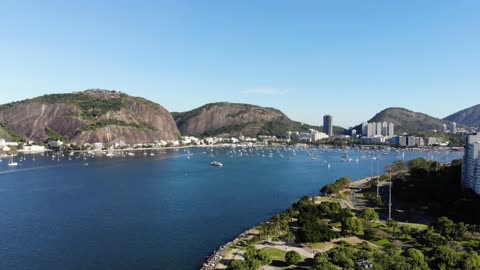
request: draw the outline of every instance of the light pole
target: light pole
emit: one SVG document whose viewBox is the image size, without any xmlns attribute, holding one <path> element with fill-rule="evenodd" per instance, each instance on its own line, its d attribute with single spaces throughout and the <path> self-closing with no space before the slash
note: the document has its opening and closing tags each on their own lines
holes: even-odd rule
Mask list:
<svg viewBox="0 0 480 270">
<path fill-rule="evenodd" d="M 391 197 L 392 197 L 391 193 L 392 189 L 392 183 L 391 172 L 389 171 L 390 184 L 389 185 L 389 220 L 391 220 L 391 212 L 392 202 Z"/>
<path fill-rule="evenodd" d="M 376 160 L 377 160 L 377 197 L 379 197 L 379 179 L 380 181 L 379 172 L 379 161 L 378 156 Z"/>
<path fill-rule="evenodd" d="M 373 177 L 373 159 L 371 159 L 371 180 Z"/>
</svg>

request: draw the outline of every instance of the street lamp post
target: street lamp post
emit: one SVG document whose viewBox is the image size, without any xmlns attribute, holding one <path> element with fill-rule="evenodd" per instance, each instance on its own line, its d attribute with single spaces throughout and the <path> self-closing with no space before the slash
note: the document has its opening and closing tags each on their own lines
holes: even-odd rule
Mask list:
<svg viewBox="0 0 480 270">
<path fill-rule="evenodd" d="M 379 174 L 379 160 L 377 157 L 376 161 L 377 159 L 377 178 L 378 176 L 377 181 L 377 197 L 379 197 L 379 179 L 380 181 Z"/>
<path fill-rule="evenodd" d="M 391 220 L 391 212 L 392 202 L 391 197 L 392 197 L 391 193 L 392 189 L 392 183 L 391 172 L 389 171 L 390 184 L 389 185 L 389 220 Z"/>
</svg>

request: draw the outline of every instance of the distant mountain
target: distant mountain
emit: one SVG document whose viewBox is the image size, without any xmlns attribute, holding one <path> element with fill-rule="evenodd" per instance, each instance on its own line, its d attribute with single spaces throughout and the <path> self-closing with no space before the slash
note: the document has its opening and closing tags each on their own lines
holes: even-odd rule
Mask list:
<svg viewBox="0 0 480 270">
<path fill-rule="evenodd" d="M 7 139 L 17 136 L 43 143 L 48 140 L 61 138 L 80 144 L 98 142 L 111 143 L 121 141 L 132 144 L 139 143 L 148 143 L 158 140 L 177 140 L 180 134 L 170 113 L 162 106 L 142 98 L 130 96 L 120 92 L 94 89 L 75 93 L 46 95 L 22 101 L 5 104 L 0 106 L 0 137 Z"/>
<path fill-rule="evenodd" d="M 448 116 L 443 119 L 451 122 L 455 122 L 458 124 L 469 127 L 473 127 L 479 129 L 480 129 L 480 103 L 479 105 L 473 106 L 469 108 L 465 109 Z"/>
<path fill-rule="evenodd" d="M 208 104 L 186 112 L 172 114 L 182 135 L 203 136 L 237 136 L 242 133 L 245 136 L 255 137 L 258 135 L 272 135 L 284 137 L 287 131 L 304 131 L 313 128 L 321 131 L 321 127 L 303 124 L 292 120 L 279 110 L 272 108 L 263 107 L 247 104 L 221 102 Z M 338 127 L 335 131 L 339 132 Z M 340 132 L 344 132 L 342 128 Z"/>
<path fill-rule="evenodd" d="M 430 116 L 423 113 L 415 112 L 403 108 L 391 107 L 393 108 L 388 108 L 378 113 L 372 118 L 367 122 L 383 122 L 394 123 L 395 127 L 395 134 L 399 134 L 403 133 L 414 134 L 422 132 L 427 132 L 431 131 L 435 129 L 440 130 L 443 124 L 447 124 L 447 121 Z"/>
</svg>

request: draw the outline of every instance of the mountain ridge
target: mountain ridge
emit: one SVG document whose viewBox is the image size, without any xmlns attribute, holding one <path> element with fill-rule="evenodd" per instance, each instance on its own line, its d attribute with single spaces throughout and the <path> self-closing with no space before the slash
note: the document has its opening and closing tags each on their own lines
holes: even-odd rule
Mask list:
<svg viewBox="0 0 480 270">
<path fill-rule="evenodd" d="M 372 117 L 368 122 L 382 122 L 393 123 L 395 126 L 395 134 L 400 134 L 404 133 L 411 134 L 415 134 L 425 132 L 430 132 L 434 130 L 440 130 L 443 124 L 448 124 L 449 122 L 445 120 L 433 117 L 424 113 L 419 112 L 415 112 L 411 110 L 401 107 L 388 107 L 379 112 Z M 361 125 L 359 125 L 353 128 L 358 130 L 357 131 L 361 132 Z"/>
<path fill-rule="evenodd" d="M 284 138 L 287 131 L 305 131 L 311 128 L 321 131 L 321 127 L 302 123 L 292 120 L 281 111 L 275 108 L 242 103 L 222 102 L 216 102 L 214 103 L 209 103 L 186 112 L 173 112 L 172 114 L 182 135 L 203 136 L 226 136 L 233 135 L 237 136 L 241 134 L 245 136 L 255 137 L 258 135 L 273 135 Z M 343 128 L 336 127 L 337 132 L 343 132 Z"/>
<path fill-rule="evenodd" d="M 465 109 L 459 111 L 448 116 L 443 119 L 445 120 L 455 122 L 458 124 L 479 129 L 480 129 L 480 104 L 478 104 Z"/>
<path fill-rule="evenodd" d="M 47 133 L 48 128 L 72 141 L 79 144 L 95 142 L 111 143 L 121 141 L 132 144 L 150 142 L 157 140 L 170 140 L 177 139 L 180 134 L 170 113 L 160 105 L 142 98 L 130 96 L 124 93 L 116 91 L 99 89 L 90 89 L 85 91 L 69 93 L 44 95 L 30 99 L 0 105 L 0 123 L 17 134 L 24 137 L 28 140 L 33 140 L 39 142 L 44 142 L 50 139 Z"/>
</svg>

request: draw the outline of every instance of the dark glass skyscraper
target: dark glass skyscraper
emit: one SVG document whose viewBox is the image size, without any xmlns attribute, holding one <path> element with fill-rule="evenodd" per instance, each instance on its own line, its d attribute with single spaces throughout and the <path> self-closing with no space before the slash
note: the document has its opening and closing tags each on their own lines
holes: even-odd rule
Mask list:
<svg viewBox="0 0 480 270">
<path fill-rule="evenodd" d="M 323 132 L 330 136 L 333 136 L 333 119 L 331 115 L 325 115 L 323 118 Z"/>
</svg>

